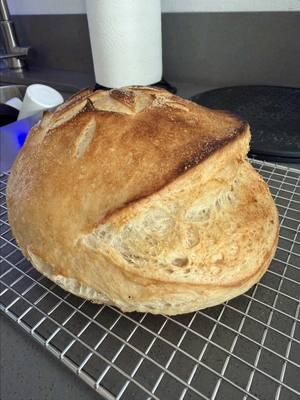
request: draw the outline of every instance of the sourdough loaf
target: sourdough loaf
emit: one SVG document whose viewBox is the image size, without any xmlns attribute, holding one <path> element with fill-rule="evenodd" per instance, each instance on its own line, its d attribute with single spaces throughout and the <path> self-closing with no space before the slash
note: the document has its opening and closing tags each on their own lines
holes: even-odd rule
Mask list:
<svg viewBox="0 0 300 400">
<path fill-rule="evenodd" d="M 124 311 L 138 311 L 171 314 L 185 313 L 221 303 L 246 291 L 259 280 L 266 270 L 275 252 L 278 236 L 278 214 L 267 186 L 246 159 L 251 133 L 247 123 L 226 112 L 207 109 L 159 89 L 143 87 L 130 87 L 122 89 L 106 91 L 86 90 L 77 94 L 53 113 L 46 113 L 40 123 L 33 128 L 11 171 L 7 190 L 9 221 L 15 236 L 23 252 L 37 269 L 66 290 L 95 302 L 112 304 Z"/>
</svg>

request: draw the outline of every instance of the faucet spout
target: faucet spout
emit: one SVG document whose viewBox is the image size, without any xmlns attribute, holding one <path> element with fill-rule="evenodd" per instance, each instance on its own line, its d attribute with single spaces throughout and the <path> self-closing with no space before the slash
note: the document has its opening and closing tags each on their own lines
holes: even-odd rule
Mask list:
<svg viewBox="0 0 300 400">
<path fill-rule="evenodd" d="M 11 21 L 9 11 L 6 0 L 0 0 L 0 29 L 2 32 L 4 47 L 6 54 L 0 56 L 0 60 L 5 59 L 10 69 L 23 69 L 25 65 L 25 57 L 28 55 L 29 47 L 19 47 L 13 21 Z"/>
<path fill-rule="evenodd" d="M 6 0 L 1 0 L 0 3 L 0 20 L 3 21 L 8 21 L 10 16 Z"/>
</svg>

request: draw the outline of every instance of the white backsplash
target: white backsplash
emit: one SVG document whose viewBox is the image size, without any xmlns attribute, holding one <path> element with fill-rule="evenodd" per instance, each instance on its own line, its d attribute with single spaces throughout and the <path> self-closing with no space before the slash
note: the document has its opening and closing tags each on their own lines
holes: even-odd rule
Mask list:
<svg viewBox="0 0 300 400">
<path fill-rule="evenodd" d="M 259 11 L 300 11 L 300 0 L 212 0 L 162 0 L 162 12 L 237 12 L 242 11 L 246 12 Z M 9 0 L 9 7 L 12 15 L 64 14 L 81 14 L 86 12 L 85 0 Z"/>
</svg>

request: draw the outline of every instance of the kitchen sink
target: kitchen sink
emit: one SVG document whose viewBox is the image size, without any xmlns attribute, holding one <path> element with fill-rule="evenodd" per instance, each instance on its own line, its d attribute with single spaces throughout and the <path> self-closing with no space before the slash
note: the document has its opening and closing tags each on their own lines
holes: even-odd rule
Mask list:
<svg viewBox="0 0 300 400">
<path fill-rule="evenodd" d="M 0 86 L 0 103 L 4 103 L 10 99 L 14 97 L 19 97 L 17 98 L 23 99 L 27 86 L 23 85 L 9 85 L 7 86 Z"/>
</svg>

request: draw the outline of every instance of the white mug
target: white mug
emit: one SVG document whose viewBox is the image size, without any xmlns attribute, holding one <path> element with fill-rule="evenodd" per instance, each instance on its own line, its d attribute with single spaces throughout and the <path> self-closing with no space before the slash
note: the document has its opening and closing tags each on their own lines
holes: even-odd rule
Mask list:
<svg viewBox="0 0 300 400">
<path fill-rule="evenodd" d="M 60 93 L 54 89 L 48 86 L 40 84 L 33 84 L 28 87 L 24 96 L 23 103 L 18 116 L 18 120 L 28 117 L 46 110 L 51 109 L 61 104 L 64 100 Z"/>
</svg>

